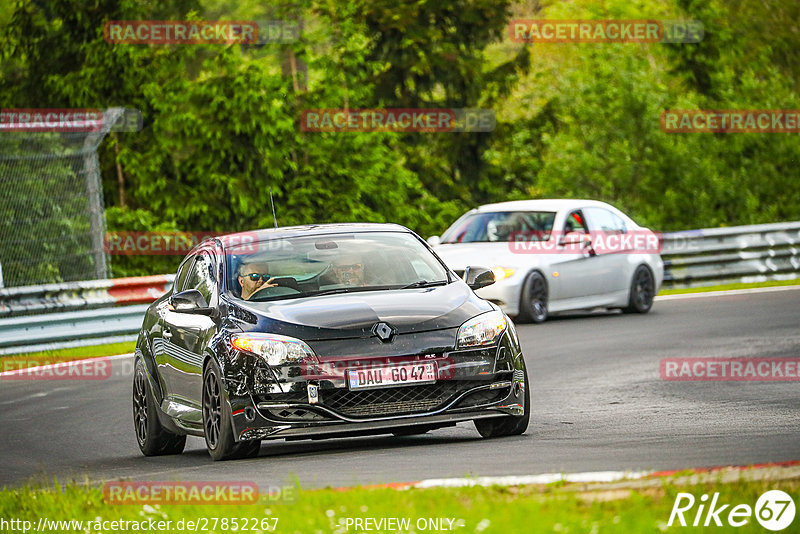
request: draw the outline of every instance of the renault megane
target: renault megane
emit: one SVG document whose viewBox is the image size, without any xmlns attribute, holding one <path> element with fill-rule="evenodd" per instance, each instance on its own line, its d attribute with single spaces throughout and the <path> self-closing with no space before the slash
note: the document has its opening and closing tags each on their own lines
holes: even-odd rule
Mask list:
<svg viewBox="0 0 800 534">
<path fill-rule="evenodd" d="M 478 297 L 474 291 L 495 282 L 491 270 L 467 266 L 462 280 L 451 271 L 419 236 L 402 226 L 378 224 L 341 224 L 269 229 L 208 239 L 191 251 L 178 268 L 173 289 L 148 307 L 136 347 L 133 388 L 133 416 L 137 442 L 145 456 L 182 453 L 187 435 L 202 436 L 213 460 L 257 456 L 262 439 L 300 439 L 388 433 L 406 436 L 471 420 L 483 437 L 518 435 L 527 429 L 530 410 L 530 386 L 515 326 L 497 306 Z"/>
</svg>

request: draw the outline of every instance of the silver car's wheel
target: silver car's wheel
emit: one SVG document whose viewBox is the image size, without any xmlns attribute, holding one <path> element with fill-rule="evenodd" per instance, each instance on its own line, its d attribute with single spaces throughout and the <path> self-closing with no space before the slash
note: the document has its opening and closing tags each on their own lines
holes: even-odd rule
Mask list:
<svg viewBox="0 0 800 534">
<path fill-rule="evenodd" d="M 637 267 L 632 278 L 629 301 L 629 305 L 623 310 L 628 313 L 646 313 L 651 309 L 655 294 L 655 283 L 652 273 L 646 265 L 641 265 Z"/>
<path fill-rule="evenodd" d="M 548 309 L 547 305 L 548 293 L 547 283 L 541 273 L 537 272 L 532 272 L 528 276 L 523 286 L 520 302 L 520 312 L 517 319 L 520 322 L 544 323 L 548 317 Z"/>
</svg>

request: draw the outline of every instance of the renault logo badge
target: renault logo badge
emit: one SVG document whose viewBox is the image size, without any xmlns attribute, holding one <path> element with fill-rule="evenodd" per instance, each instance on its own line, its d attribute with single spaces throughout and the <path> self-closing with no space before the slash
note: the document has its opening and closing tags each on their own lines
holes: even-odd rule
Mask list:
<svg viewBox="0 0 800 534">
<path fill-rule="evenodd" d="M 386 323 L 380 322 L 374 325 L 373 329 L 373 333 L 383 342 L 390 342 L 396 333 L 395 329 Z"/>
</svg>

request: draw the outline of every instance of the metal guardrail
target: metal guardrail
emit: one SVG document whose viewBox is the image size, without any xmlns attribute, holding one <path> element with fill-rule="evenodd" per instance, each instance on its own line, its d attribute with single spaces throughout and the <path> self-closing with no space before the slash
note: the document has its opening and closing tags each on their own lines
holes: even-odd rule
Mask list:
<svg viewBox="0 0 800 534">
<path fill-rule="evenodd" d="M 0 320 L 0 354 L 8 354 L 115 342 L 136 340 L 136 334 L 141 328 L 143 316 L 149 304 L 113 308 L 54 313 L 31 316 L 23 316 Z"/>
<path fill-rule="evenodd" d="M 121 304 L 148 303 L 171 288 L 174 274 L 146 277 L 0 289 L 0 354 L 7 354 L 136 339 L 147 304 L 119 306 Z M 689 288 L 736 282 L 746 283 L 800 278 L 800 222 L 694 230 L 664 234 L 662 257 L 665 261 L 664 288 Z"/>
<path fill-rule="evenodd" d="M 41 313 L 99 308 L 131 304 L 150 303 L 171 288 L 175 274 L 161 275 L 61 283 L 0 289 L 0 318 Z"/>
<path fill-rule="evenodd" d="M 152 276 L 51 284 L 0 289 L 0 355 L 134 340 L 141 326 L 143 315 L 149 303 L 161 296 L 171 288 L 175 275 L 157 275 Z"/>
<path fill-rule="evenodd" d="M 664 234 L 662 257 L 665 263 L 664 288 L 691 288 L 730 283 L 751 283 L 775 280 L 790 280 L 800 278 L 800 222 L 781 223 L 695 230 Z"/>
</svg>

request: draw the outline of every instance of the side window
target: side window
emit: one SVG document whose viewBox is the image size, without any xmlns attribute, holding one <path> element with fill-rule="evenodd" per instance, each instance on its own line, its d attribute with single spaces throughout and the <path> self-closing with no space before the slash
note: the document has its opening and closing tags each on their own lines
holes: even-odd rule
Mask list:
<svg viewBox="0 0 800 534">
<path fill-rule="evenodd" d="M 571 213 L 567 218 L 565 223 L 564 232 L 565 234 L 569 232 L 577 232 L 588 233 L 589 231 L 582 213 L 580 210 Z"/>
<path fill-rule="evenodd" d="M 617 215 L 613 213 L 611 213 L 611 215 L 615 222 L 615 227 L 618 231 L 622 233 L 626 233 L 627 231 L 627 226 L 625 222 L 622 218 Z"/>
<path fill-rule="evenodd" d="M 185 289 L 197 289 L 203 296 L 210 305 L 211 298 L 216 287 L 216 278 L 214 274 L 214 263 L 211 255 L 207 252 L 201 252 L 197 257 L 191 269 Z"/>
<path fill-rule="evenodd" d="M 176 275 L 173 286 L 174 288 L 174 292 L 178 292 L 183 290 L 185 282 L 194 258 L 190 257 L 185 259 L 183 263 L 180 266 Z"/>
<path fill-rule="evenodd" d="M 626 227 L 624 221 L 617 215 L 603 208 L 587 208 L 586 211 L 590 221 L 593 230 L 598 231 L 602 231 L 608 233 L 626 233 Z"/>
</svg>

